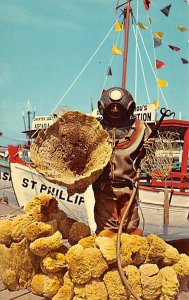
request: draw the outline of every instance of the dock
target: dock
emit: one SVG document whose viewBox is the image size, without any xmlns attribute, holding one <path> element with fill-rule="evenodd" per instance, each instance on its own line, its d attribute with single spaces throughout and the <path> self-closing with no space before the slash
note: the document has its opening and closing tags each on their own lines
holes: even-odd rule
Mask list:
<svg viewBox="0 0 189 300">
<path fill-rule="evenodd" d="M 48 298 L 41 297 L 34 294 L 28 290 L 27 289 L 16 291 L 11 291 L 7 290 L 5 286 L 3 284 L 1 278 L 0 280 L 0 299 L 3 300 L 15 300 L 13 299 L 22 300 L 45 300 Z"/>
</svg>

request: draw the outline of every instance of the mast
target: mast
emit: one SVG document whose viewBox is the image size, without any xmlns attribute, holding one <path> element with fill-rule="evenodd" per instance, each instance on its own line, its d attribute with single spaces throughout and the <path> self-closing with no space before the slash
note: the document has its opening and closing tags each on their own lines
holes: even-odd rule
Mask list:
<svg viewBox="0 0 189 300">
<path fill-rule="evenodd" d="M 35 115 L 35 109 L 34 111 L 31 105 L 29 99 L 28 101 L 28 108 L 27 112 L 28 122 L 28 130 L 31 130 L 31 117 L 30 117 L 33 112 L 33 118 Z"/>
<path fill-rule="evenodd" d="M 125 24 L 125 28 L 124 43 L 124 47 L 123 62 L 122 79 L 122 88 L 125 89 L 126 89 L 126 76 L 127 68 L 128 50 L 129 32 L 130 15 L 131 11 L 131 7 L 130 2 L 132 0 L 128 0 L 126 6 L 124 10 Z"/>
</svg>

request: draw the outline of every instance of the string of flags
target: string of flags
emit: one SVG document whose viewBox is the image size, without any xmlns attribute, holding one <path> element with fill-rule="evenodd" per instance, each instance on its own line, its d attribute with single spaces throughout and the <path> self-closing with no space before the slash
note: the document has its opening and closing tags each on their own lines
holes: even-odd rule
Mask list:
<svg viewBox="0 0 189 300">
<path fill-rule="evenodd" d="M 151 9 L 150 8 L 151 0 L 143 0 L 144 8 L 147 10 Z"/>
<path fill-rule="evenodd" d="M 171 6 L 171 4 L 167 6 L 166 5 L 163 9 L 159 10 L 167 17 L 169 14 Z"/>
<path fill-rule="evenodd" d="M 153 37 L 154 45 L 155 48 L 162 45 L 162 40 L 156 37 Z"/>
<path fill-rule="evenodd" d="M 154 36 L 158 38 L 158 39 L 162 39 L 163 36 L 163 32 L 153 32 Z"/>
<path fill-rule="evenodd" d="M 159 69 L 164 67 L 165 65 L 165 63 L 161 61 L 156 59 L 156 68 Z"/>
<path fill-rule="evenodd" d="M 125 52 L 116 45 L 113 45 L 112 48 L 112 55 L 120 55 L 124 53 Z"/>
<path fill-rule="evenodd" d="M 147 26 L 140 22 L 138 22 L 138 26 L 142 29 L 148 29 L 148 26 Z"/>
<path fill-rule="evenodd" d="M 181 58 L 182 63 L 184 64 L 188 64 L 189 62 L 187 59 L 183 58 Z"/>
<path fill-rule="evenodd" d="M 176 28 L 183 32 L 187 30 L 188 29 L 182 26 L 176 25 Z"/>
<path fill-rule="evenodd" d="M 160 100 L 156 99 L 153 104 L 154 104 L 156 110 L 157 109 L 159 108 L 159 101 Z"/>
<path fill-rule="evenodd" d="M 172 45 L 168 45 L 168 47 L 174 51 L 180 51 L 180 48 Z"/>
<path fill-rule="evenodd" d="M 117 21 L 115 25 L 115 31 L 119 31 L 124 30 L 124 24 Z"/>
<path fill-rule="evenodd" d="M 118 47 L 118 46 L 114 44 L 112 47 L 112 55 L 121 55 L 125 52 L 123 50 Z M 117 32 L 118 31 L 124 30 L 124 24 L 117 21 L 115 24 L 114 30 Z M 112 75 L 112 71 L 109 69 L 108 68 L 107 75 L 113 76 Z"/>
<path fill-rule="evenodd" d="M 111 66 L 109 66 L 107 72 L 107 76 L 112 76 L 112 71 Z"/>
<path fill-rule="evenodd" d="M 159 88 L 167 87 L 168 86 L 168 82 L 159 78 L 157 78 L 157 83 Z"/>
<path fill-rule="evenodd" d="M 153 36 L 154 48 L 162 45 L 163 32 L 153 32 Z M 125 52 L 124 51 L 114 44 L 112 47 L 112 55 L 121 55 Z M 168 86 L 168 82 L 167 81 L 163 79 L 157 78 L 157 84 L 158 88 L 163 88 Z M 159 10 L 167 17 L 169 16 L 170 10 L 172 5 L 170 4 Z M 166 63 L 160 60 L 156 59 L 155 61 L 155 65 L 156 69 L 160 69 L 164 67 L 165 67 Z M 117 21 L 115 25 L 115 32 L 119 31 L 124 30 L 124 23 L 121 23 Z M 145 10 L 149 10 L 152 3 L 152 0 L 143 0 L 143 3 Z M 150 27 L 140 22 L 138 22 L 138 26 L 143 30 L 146 30 Z M 180 48 L 174 45 L 168 45 L 169 48 L 173 51 L 180 51 Z M 187 30 L 187 28 L 180 25 L 176 25 L 176 27 L 179 31 L 183 32 Z M 107 70 L 107 76 L 112 76 L 112 70 L 110 65 Z M 182 57 L 181 60 L 183 64 L 189 64 L 189 61 L 185 58 Z M 154 104 L 157 110 L 159 106 L 159 102 L 157 98 L 154 103 Z M 148 21 L 150 25 L 152 22 L 152 18 L 148 17 Z M 189 3 L 189 0 L 185 1 Z"/>
<path fill-rule="evenodd" d="M 162 44 L 163 32 L 153 32 L 154 37 L 153 35 L 154 46 L 155 48 L 161 46 Z M 164 7 L 160 10 L 166 17 L 169 15 L 170 11 L 172 5 L 171 4 Z M 147 11 L 148 10 L 150 9 L 150 5 L 152 1 L 146 0 L 143 1 L 144 7 Z M 168 45 L 169 48 L 173 51 L 180 51 L 180 48 L 176 46 L 172 45 Z M 176 28 L 182 32 L 186 31 L 187 29 L 187 28 L 180 25 L 176 25 Z M 148 26 L 140 22 L 138 22 L 138 26 L 142 29 L 148 29 Z M 182 60 L 183 64 L 187 64 L 189 63 L 187 59 L 183 58 L 181 58 L 181 62 Z M 148 20 L 151 25 L 152 21 L 152 20 L 149 16 Z M 156 60 L 156 68 L 160 68 L 159 65 Z M 186 1 L 184 1 L 189 3 L 189 0 Z"/>
<path fill-rule="evenodd" d="M 148 19 L 149 24 L 153 23 L 152 22 L 152 18 L 150 16 Z"/>
</svg>

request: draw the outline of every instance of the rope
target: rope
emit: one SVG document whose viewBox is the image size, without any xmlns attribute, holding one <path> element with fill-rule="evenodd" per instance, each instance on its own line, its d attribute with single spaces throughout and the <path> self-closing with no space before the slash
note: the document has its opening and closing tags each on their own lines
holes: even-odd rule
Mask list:
<svg viewBox="0 0 189 300">
<path fill-rule="evenodd" d="M 137 176 L 133 190 L 133 192 L 130 199 L 127 207 L 122 217 L 118 231 L 117 238 L 117 263 L 119 274 L 123 283 L 126 288 L 131 294 L 134 298 L 136 300 L 142 300 L 135 292 L 130 285 L 128 281 L 125 276 L 121 263 L 120 253 L 121 237 L 123 225 L 128 216 L 129 212 L 130 209 L 135 199 L 136 192 L 138 187 L 138 181 L 140 174 L 140 170 L 137 171 Z"/>
</svg>

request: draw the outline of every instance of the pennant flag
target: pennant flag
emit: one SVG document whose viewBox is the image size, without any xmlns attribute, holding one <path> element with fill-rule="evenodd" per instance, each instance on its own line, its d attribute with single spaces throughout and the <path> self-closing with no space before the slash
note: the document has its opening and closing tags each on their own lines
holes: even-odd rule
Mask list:
<svg viewBox="0 0 189 300">
<path fill-rule="evenodd" d="M 168 86 L 168 82 L 164 80 L 158 78 L 157 80 L 158 86 L 159 88 L 166 87 Z"/>
<path fill-rule="evenodd" d="M 155 36 L 159 39 L 161 39 L 163 36 L 163 32 L 153 32 L 154 36 Z"/>
<path fill-rule="evenodd" d="M 107 76 L 112 76 L 112 71 L 110 66 L 109 65 L 107 72 Z"/>
<path fill-rule="evenodd" d="M 188 64 L 189 62 L 187 59 L 183 58 L 181 58 L 181 59 L 183 63 L 184 64 Z"/>
<path fill-rule="evenodd" d="M 151 25 L 152 22 L 152 18 L 150 17 L 149 16 L 148 20 Z"/>
<path fill-rule="evenodd" d="M 179 51 L 181 49 L 177 47 L 175 47 L 177 46 L 167 45 L 174 51 Z"/>
<path fill-rule="evenodd" d="M 124 30 L 124 24 L 119 22 L 116 22 L 115 27 L 115 31 L 119 31 Z"/>
<path fill-rule="evenodd" d="M 167 6 L 160 10 L 165 16 L 168 16 L 169 15 L 170 7 L 171 9 L 171 4 Z"/>
<path fill-rule="evenodd" d="M 158 46 L 162 45 L 162 43 L 161 39 L 154 37 L 153 36 L 154 43 L 154 47 L 158 47 Z"/>
<path fill-rule="evenodd" d="M 159 100 L 157 98 L 154 102 L 155 109 L 158 109 L 159 107 Z"/>
<path fill-rule="evenodd" d="M 123 54 L 124 53 L 123 50 L 122 50 L 115 45 L 113 45 L 112 50 L 112 54 L 115 55 Z"/>
<path fill-rule="evenodd" d="M 92 98 L 91 99 L 91 112 L 93 112 L 94 108 Z"/>
<path fill-rule="evenodd" d="M 159 69 L 165 66 L 165 63 L 159 60 L 156 60 L 156 68 Z"/>
<path fill-rule="evenodd" d="M 183 32 L 187 30 L 188 29 L 182 26 L 176 25 L 177 29 L 178 29 Z"/>
<path fill-rule="evenodd" d="M 148 26 L 147 26 L 140 22 L 138 22 L 139 27 L 142 29 L 148 29 Z"/>
<path fill-rule="evenodd" d="M 150 8 L 150 6 L 151 0 L 143 0 L 143 3 L 145 10 L 149 10 Z"/>
</svg>

